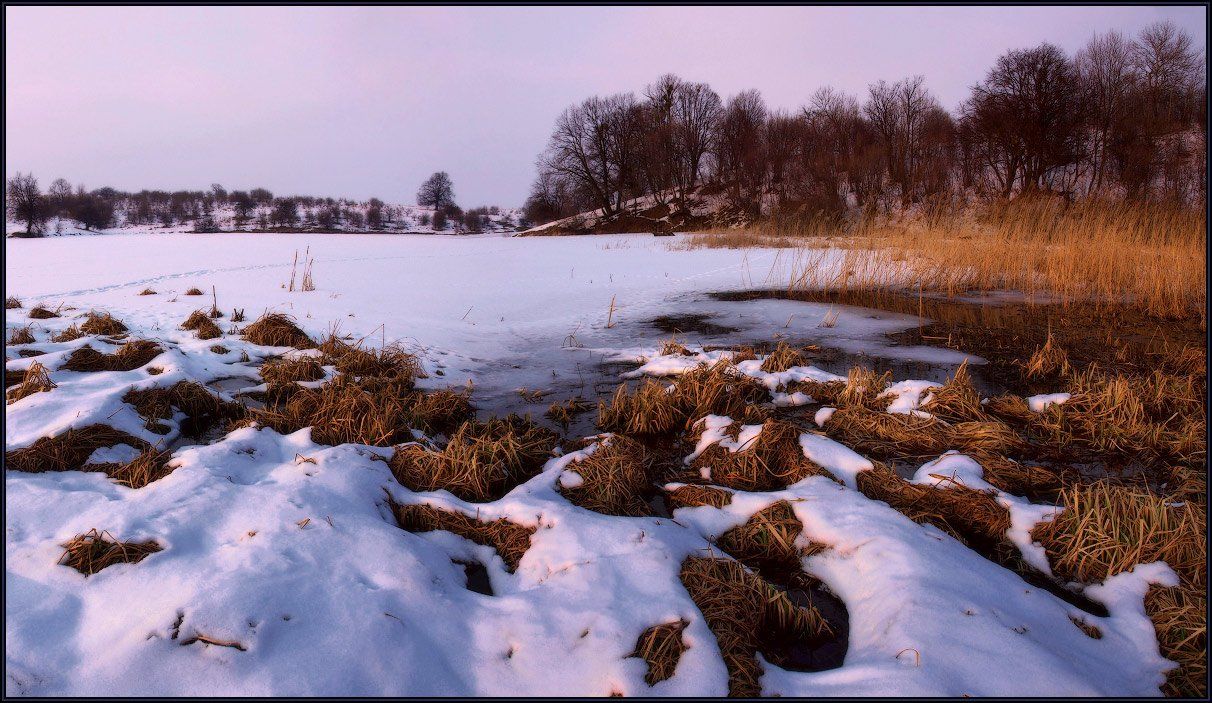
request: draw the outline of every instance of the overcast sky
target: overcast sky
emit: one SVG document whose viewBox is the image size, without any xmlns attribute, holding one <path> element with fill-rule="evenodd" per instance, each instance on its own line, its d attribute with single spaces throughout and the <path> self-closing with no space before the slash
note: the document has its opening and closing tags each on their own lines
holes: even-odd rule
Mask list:
<svg viewBox="0 0 1212 703">
<path fill-rule="evenodd" d="M 724 97 L 747 88 L 759 88 L 771 107 L 798 108 L 816 88 L 827 84 L 861 95 L 870 82 L 921 73 L 946 107 L 954 108 L 1003 51 L 1050 41 L 1071 52 L 1096 32 L 1117 29 L 1131 33 L 1158 19 L 1172 19 L 1206 46 L 1204 7 L 896 8 L 891 7 L 641 8 L 304 8 L 300 7 L 88 8 L 6 7 L 6 174 L 33 170 L 44 187 L 57 176 L 93 187 L 199 189 L 218 181 L 230 189 L 264 186 L 275 192 L 412 202 L 421 179 L 437 169 L 451 173 L 460 205 L 521 205 L 534 174 L 534 161 L 561 109 L 592 94 L 636 91 L 665 71 L 708 83 Z"/>
</svg>

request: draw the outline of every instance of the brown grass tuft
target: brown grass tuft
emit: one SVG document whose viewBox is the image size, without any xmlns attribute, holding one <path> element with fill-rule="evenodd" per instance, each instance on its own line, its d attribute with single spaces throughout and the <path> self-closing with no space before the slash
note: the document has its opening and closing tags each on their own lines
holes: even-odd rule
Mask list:
<svg viewBox="0 0 1212 703">
<path fill-rule="evenodd" d="M 802 572 L 802 559 L 827 549 L 827 545 L 811 542 L 805 546 L 794 544 L 802 531 L 802 525 L 787 501 L 778 501 L 755 514 L 743 525 L 728 530 L 716 540 L 717 546 L 739 561 L 754 569 L 768 580 L 777 580 L 774 575 Z"/>
<path fill-rule="evenodd" d="M 769 412 L 758 405 L 770 399 L 766 388 L 753 379 L 733 373 L 731 363 L 722 362 L 711 366 L 703 365 L 676 378 L 671 392 L 660 381 L 646 380 L 632 393 L 622 383 L 608 404 L 600 401 L 598 424 L 602 429 L 625 434 L 665 434 L 682 431 L 692 422 L 708 414 L 725 415 L 744 422 L 764 421 Z"/>
<path fill-rule="evenodd" d="M 31 309 L 27 316 L 31 319 L 46 319 L 60 317 L 57 311 L 52 311 L 40 305 Z"/>
<path fill-rule="evenodd" d="M 670 510 L 687 507 L 711 506 L 717 508 L 721 508 L 730 504 L 732 499 L 732 493 L 726 490 L 714 487 L 697 485 L 682 485 L 670 490 L 666 488 L 666 499 Z"/>
<path fill-rule="evenodd" d="M 1054 571 L 1064 578 L 1092 584 L 1147 562 L 1164 561 L 1179 575 L 1179 587 L 1152 587 L 1145 598 L 1145 609 L 1153 620 L 1162 654 L 1180 664 L 1180 668 L 1169 673 L 1165 687 L 1166 695 L 1203 698 L 1207 696 L 1207 575 L 1206 506 L 1155 494 L 1140 488 L 1101 482 L 1085 485 L 1073 485 L 1060 492 L 1060 502 L 1066 509 L 1051 521 L 1037 525 L 1031 537 L 1043 545 Z"/>
<path fill-rule="evenodd" d="M 1069 359 L 1068 352 L 1056 343 L 1053 335 L 1049 333 L 1044 345 L 1036 349 L 1026 363 L 1022 365 L 1026 376 L 1030 378 L 1058 378 L 1069 374 L 1072 370 Z"/>
<path fill-rule="evenodd" d="M 587 412 L 593 409 L 593 405 L 579 396 L 578 396 L 562 402 L 553 403 L 545 413 L 546 417 L 561 424 L 566 428 L 577 415 Z"/>
<path fill-rule="evenodd" d="M 682 639 L 682 632 L 688 624 L 683 620 L 649 626 L 638 638 L 634 651 L 628 656 L 644 659 L 648 666 L 644 681 L 650 686 L 673 676 L 680 658 L 687 648 Z"/>
<path fill-rule="evenodd" d="M 415 444 L 404 444 L 397 449 L 390 461 L 392 473 L 401 484 L 415 491 L 431 491 L 444 489 L 465 500 L 481 502 L 497 499 L 541 470 L 558 438 L 555 433 L 524 418 L 513 415 L 504 418 L 493 418 L 486 422 L 467 421 L 452 434 L 442 451 L 434 451 Z"/>
<path fill-rule="evenodd" d="M 326 362 L 334 366 L 338 372 L 357 377 L 372 377 L 392 379 L 411 384 L 414 379 L 421 376 L 421 366 L 416 356 L 397 345 L 388 345 L 379 349 L 365 349 L 360 346 L 347 344 L 331 334 L 318 348 L 324 353 Z"/>
<path fill-rule="evenodd" d="M 625 436 L 613 435 L 598 443 L 595 450 L 588 456 L 568 465 L 567 470 L 579 475 L 583 482 L 575 488 L 561 488 L 560 492 L 572 503 L 586 509 L 609 515 L 640 516 L 652 513 L 645 497 L 653 493 L 653 459 L 642 444 Z"/>
<path fill-rule="evenodd" d="M 144 366 L 162 353 L 163 349 L 150 340 L 134 340 L 124 344 L 113 354 L 104 354 L 86 345 L 74 351 L 60 369 L 84 372 L 115 371 L 129 371 Z"/>
<path fill-rule="evenodd" d="M 106 466 L 105 471 L 115 482 L 133 489 L 139 489 L 171 473 L 173 469 L 166 465 L 171 456 L 171 452 L 151 448 L 144 451 L 137 457 L 129 462 L 112 466 Z"/>
<path fill-rule="evenodd" d="M 757 697 L 760 693 L 761 669 L 755 655 L 773 639 L 788 639 L 811 642 L 822 642 L 832 637 L 833 633 L 819 611 L 814 608 L 797 606 L 782 592 L 747 570 L 738 562 L 729 559 L 691 557 L 682 563 L 680 578 L 714 635 L 729 673 L 729 695 L 735 697 Z"/>
<path fill-rule="evenodd" d="M 182 435 L 198 438 L 214 426 L 244 418 L 245 408 L 242 404 L 225 401 L 217 394 L 194 382 L 180 381 L 171 386 L 129 391 L 122 397 L 123 402 L 133 405 L 140 416 L 146 420 L 145 426 L 152 431 L 160 431 L 165 427 L 159 422 L 174 417 L 174 408 L 188 416 L 181 424 Z"/>
<path fill-rule="evenodd" d="M 1003 423 L 994 421 L 979 422 L 975 421 L 947 425 L 934 418 L 873 411 L 863 407 L 844 407 L 838 409 L 824 425 L 825 433 L 861 452 L 881 457 L 912 458 L 934 458 L 950 450 L 996 454 L 1006 454 L 1023 446 L 1024 442 L 1012 429 Z"/>
<path fill-rule="evenodd" d="M 279 313 L 266 313 L 243 329 L 243 339 L 258 345 L 279 347 L 312 348 L 316 346 L 313 340 L 304 333 L 293 321 L 289 316 Z"/>
<path fill-rule="evenodd" d="M 30 344 L 36 342 L 36 338 L 33 336 L 30 324 L 25 326 L 13 328 L 10 333 L 7 342 L 8 345 L 17 345 Z"/>
<path fill-rule="evenodd" d="M 185 330 L 192 330 L 197 332 L 198 338 L 204 340 L 212 339 L 222 336 L 222 331 L 214 321 L 202 310 L 196 310 L 182 323 L 181 328 Z"/>
<path fill-rule="evenodd" d="M 85 320 L 80 326 L 81 331 L 87 334 L 112 336 L 128 332 L 127 326 L 107 312 L 90 311 L 87 315 Z"/>
<path fill-rule="evenodd" d="M 810 360 L 802 351 L 784 342 L 780 341 L 763 361 L 761 366 L 761 370 L 768 373 L 781 372 L 797 366 L 807 366 Z"/>
<path fill-rule="evenodd" d="M 310 357 L 300 357 L 292 359 L 272 359 L 265 362 L 259 369 L 259 373 L 262 379 L 271 384 L 321 380 L 325 377 L 325 373 L 319 361 Z"/>
<path fill-rule="evenodd" d="M 58 563 L 75 569 L 86 576 L 92 575 L 110 566 L 120 563 L 137 563 L 150 555 L 163 549 L 155 540 L 140 542 L 123 542 L 115 539 L 107 532 L 98 532 L 95 528 L 86 533 L 78 535 L 61 545 L 65 550 Z"/>
<path fill-rule="evenodd" d="M 663 356 L 668 355 L 674 355 L 693 356 L 693 352 L 680 343 L 675 337 L 661 342 L 659 348 L 659 354 Z"/>
<path fill-rule="evenodd" d="M 24 371 L 21 383 L 7 393 L 7 403 L 11 404 L 28 396 L 36 393 L 50 391 L 58 386 L 50 380 L 47 368 L 38 362 L 34 362 Z"/>
<path fill-rule="evenodd" d="M 876 465 L 874 469 L 857 474 L 857 484 L 860 491 L 869 498 L 885 502 L 914 521 L 929 523 L 950 534 L 966 544 L 984 548 L 984 552 L 990 552 L 1003 542 L 1007 531 L 1011 525 L 1008 511 L 997 502 L 992 491 L 980 491 L 955 483 L 944 482 L 937 486 L 914 484 L 902 479 L 885 466 Z"/>
<path fill-rule="evenodd" d="M 712 482 L 737 490 L 753 492 L 778 490 L 812 475 L 824 476 L 836 480 L 831 474 L 805 457 L 798 441 L 802 431 L 792 424 L 779 420 L 767 420 L 757 438 L 739 450 L 733 451 L 716 444 L 710 446 L 694 459 L 692 465 L 698 468 L 710 467 Z"/>
<path fill-rule="evenodd" d="M 65 471 L 82 470 L 85 463 L 96 449 L 124 444 L 145 450 L 147 443 L 136 437 L 107 425 L 96 424 L 80 428 L 70 429 L 58 435 L 40 438 L 30 446 L 6 452 L 5 457 L 5 469 L 34 473 L 49 471 Z"/>
<path fill-rule="evenodd" d="M 51 341 L 59 343 L 72 341 L 85 336 L 85 333 L 75 324 L 73 324 L 51 337 Z"/>
<path fill-rule="evenodd" d="M 22 302 L 18 297 L 14 296 L 8 296 L 6 299 L 5 309 L 19 309 L 23 307 Z"/>
<path fill-rule="evenodd" d="M 929 391 L 929 399 L 921 405 L 921 410 L 928 412 L 938 418 L 950 423 L 972 421 L 986 421 L 990 419 L 981 403 L 981 398 L 973 383 L 967 368 L 967 359 L 958 368 L 952 378 L 939 388 L 934 388 Z"/>
<path fill-rule="evenodd" d="M 209 347 L 209 351 L 213 353 L 222 355 L 231 352 L 228 348 L 218 344 L 216 344 Z"/>
<path fill-rule="evenodd" d="M 200 296 L 204 294 L 200 289 L 196 287 L 192 287 L 183 293 L 183 295 L 190 296 Z"/>
<path fill-rule="evenodd" d="M 409 532 L 424 532 L 438 530 L 450 532 L 479 544 L 493 547 L 501 557 L 510 572 L 514 572 L 530 546 L 530 540 L 536 528 L 522 526 L 503 518 L 492 521 L 484 521 L 458 513 L 439 509 L 432 506 L 419 504 L 402 505 L 389 500 L 390 506 L 399 526 Z"/>
<path fill-rule="evenodd" d="M 143 296 L 152 295 L 156 295 L 157 293 L 156 291 L 150 288 L 146 288 L 137 295 Z"/>
</svg>

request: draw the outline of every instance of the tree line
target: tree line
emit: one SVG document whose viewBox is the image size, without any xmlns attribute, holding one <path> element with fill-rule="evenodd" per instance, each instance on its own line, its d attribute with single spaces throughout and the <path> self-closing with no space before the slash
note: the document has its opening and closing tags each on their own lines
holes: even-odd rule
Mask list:
<svg viewBox="0 0 1212 703">
<path fill-rule="evenodd" d="M 98 230 L 116 226 L 119 212 L 125 225 L 169 227 L 188 224 L 197 232 L 219 232 L 218 209 L 224 208 L 231 213 L 230 224 L 235 229 L 255 228 L 263 230 L 304 226 L 321 230 L 347 229 L 387 230 L 403 223 L 406 208 L 386 204 L 376 197 L 364 202 L 309 196 L 275 196 L 269 189 L 228 190 L 216 182 L 209 190 L 187 191 L 144 190 L 126 193 L 109 187 L 87 190 L 82 184 L 74 187 L 63 178 L 56 179 L 43 194 L 34 175 L 18 173 L 7 183 L 6 204 L 8 217 L 24 224 L 27 233 L 40 233 L 51 219 L 76 221 L 84 230 Z M 454 201 L 453 183 L 447 173 L 439 171 L 426 180 L 417 194 L 418 205 L 434 208 L 434 214 L 422 213 L 415 224 L 435 231 L 484 232 L 494 220 L 506 229 L 516 224 L 495 205 L 462 210 Z"/>
<path fill-rule="evenodd" d="M 768 108 L 758 90 L 748 90 L 724 100 L 708 86 L 667 73 L 641 92 L 591 97 L 561 113 L 537 165 L 538 172 L 524 211 L 537 224 L 594 208 L 615 216 L 637 197 L 650 196 L 649 205 L 685 208 L 691 192 L 719 194 L 736 214 L 749 218 L 780 212 L 838 214 L 855 207 L 886 212 L 916 204 L 1016 197 L 1026 193 L 1050 192 L 1070 200 L 1091 197 L 1191 203 L 1203 202 L 1206 192 L 1204 157 L 1207 142 L 1205 62 L 1190 36 L 1168 22 L 1152 24 L 1130 39 L 1117 31 L 1095 36 L 1071 57 L 1050 43 L 1003 53 L 954 114 L 942 107 L 921 76 L 872 83 L 863 99 L 829 87 L 820 88 L 796 112 Z"/>
</svg>

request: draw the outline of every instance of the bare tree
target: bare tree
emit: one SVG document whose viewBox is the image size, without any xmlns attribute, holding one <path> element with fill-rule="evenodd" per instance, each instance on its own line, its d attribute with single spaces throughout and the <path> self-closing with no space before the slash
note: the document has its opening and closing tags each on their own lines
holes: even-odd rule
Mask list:
<svg viewBox="0 0 1212 703">
<path fill-rule="evenodd" d="M 716 150 L 721 175 L 728 184 L 734 206 L 748 210 L 752 217 L 760 213 L 760 194 L 766 173 L 766 154 L 763 140 L 767 111 L 764 101 L 757 90 L 746 90 L 731 98 L 724 109 L 718 133 Z"/>
<path fill-rule="evenodd" d="M 441 171 L 433 174 L 422 184 L 416 196 L 418 205 L 425 207 L 432 207 L 438 209 L 449 206 L 454 205 L 454 198 L 453 183 L 447 172 Z"/>
<path fill-rule="evenodd" d="M 27 234 L 41 234 L 42 227 L 46 220 L 48 211 L 46 199 L 41 194 L 36 178 L 31 174 L 23 174 L 18 172 L 14 177 L 8 180 L 6 192 L 6 213 L 15 220 L 25 223 Z"/>
<path fill-rule="evenodd" d="M 963 111 L 964 123 L 961 137 L 965 142 L 965 150 L 995 177 L 1000 194 L 1006 198 L 1017 189 L 1026 191 L 1046 188 L 1064 191 L 1073 166 L 1081 161 L 1081 138 L 1082 110 L 1075 73 L 1071 63 L 1058 47 L 1046 43 L 1032 49 L 1013 50 L 1001 56 L 984 81 L 974 87 Z"/>
<path fill-rule="evenodd" d="M 1116 131 L 1121 126 L 1139 78 L 1133 63 L 1134 49 L 1131 42 L 1118 32 L 1112 31 L 1102 35 L 1096 35 L 1075 55 L 1074 64 L 1084 100 L 1088 107 L 1088 147 L 1086 151 L 1092 167 L 1087 187 L 1087 195 L 1103 191 L 1107 170 L 1108 152 Z"/>
</svg>

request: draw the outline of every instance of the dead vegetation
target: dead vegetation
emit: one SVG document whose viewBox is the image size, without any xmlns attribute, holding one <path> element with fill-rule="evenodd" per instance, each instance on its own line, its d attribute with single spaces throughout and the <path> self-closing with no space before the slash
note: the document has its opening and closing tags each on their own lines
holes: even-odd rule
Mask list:
<svg viewBox="0 0 1212 703">
<path fill-rule="evenodd" d="M 18 297 L 14 296 L 8 296 L 6 299 L 5 310 L 14 309 L 20 309 L 23 307 L 22 302 Z"/>
<path fill-rule="evenodd" d="M 453 433 L 442 450 L 434 450 L 415 443 L 405 444 L 397 448 L 390 461 L 392 473 L 401 484 L 415 491 L 446 490 L 465 500 L 479 502 L 498 499 L 514 487 L 538 473 L 549 457 L 559 438 L 555 433 L 524 418 L 513 415 L 503 418 L 493 418 L 484 423 L 469 419 Z"/>
<path fill-rule="evenodd" d="M 1009 513 L 996 499 L 994 492 L 976 490 L 952 481 L 942 481 L 936 486 L 909 483 L 884 466 L 876 465 L 874 469 L 860 472 L 857 476 L 858 489 L 867 497 L 884 502 L 916 522 L 931 524 L 987 555 L 996 552 L 1005 540 L 1005 535 L 1011 525 Z"/>
<path fill-rule="evenodd" d="M 680 578 L 715 637 L 729 674 L 729 695 L 735 697 L 757 697 L 761 692 L 759 680 L 762 674 L 756 655 L 759 651 L 775 665 L 783 663 L 778 648 L 779 642 L 820 643 L 835 635 L 817 608 L 797 606 L 781 591 L 747 570 L 737 561 L 719 558 L 689 557 L 682 565 Z"/>
<path fill-rule="evenodd" d="M 80 326 L 80 330 L 87 334 L 110 336 L 122 334 L 128 331 L 127 326 L 107 312 L 90 311 L 87 315 L 85 320 Z"/>
<path fill-rule="evenodd" d="M 31 309 L 28 314 L 28 318 L 33 319 L 47 319 L 61 317 L 57 311 L 52 311 L 40 305 Z"/>
<path fill-rule="evenodd" d="M 794 367 L 809 365 L 810 359 L 802 350 L 780 341 L 772 351 L 764 358 L 760 368 L 764 372 L 771 373 L 782 372 Z"/>
<path fill-rule="evenodd" d="M 623 434 L 657 435 L 675 433 L 686 429 L 695 421 L 707 414 L 725 415 L 745 422 L 765 420 L 770 411 L 760 406 L 768 401 L 769 395 L 765 387 L 751 378 L 735 373 L 730 362 L 720 362 L 711 366 L 703 365 L 677 377 L 671 390 L 661 382 L 647 379 L 633 392 L 621 384 L 609 402 L 599 402 L 598 426 L 605 430 Z"/>
<path fill-rule="evenodd" d="M 787 390 L 791 392 L 803 392 L 820 404 L 840 408 L 849 407 L 864 408 L 874 411 L 886 410 L 892 399 L 890 395 L 882 395 L 889 384 L 891 377 L 890 373 L 879 374 L 867 368 L 857 366 L 850 369 L 845 381 L 825 381 L 803 380 L 791 384 Z"/>
<path fill-rule="evenodd" d="M 157 293 L 156 291 L 150 288 L 145 288 L 137 295 L 143 296 L 152 295 L 156 295 Z"/>
<path fill-rule="evenodd" d="M 708 506 L 720 508 L 730 504 L 732 499 L 732 493 L 726 490 L 710 486 L 687 484 L 680 485 L 675 488 L 666 488 L 666 500 L 670 510 L 674 510 L 684 507 L 693 507 Z"/>
<path fill-rule="evenodd" d="M 222 331 L 214 321 L 202 310 L 196 310 L 182 323 L 181 328 L 184 330 L 196 331 L 198 339 L 205 340 L 213 339 L 222 336 Z"/>
<path fill-rule="evenodd" d="M 180 381 L 171 386 L 128 391 L 122 398 L 123 402 L 133 405 L 138 414 L 145 419 L 145 428 L 163 435 L 170 429 L 161 421 L 173 419 L 175 410 L 182 412 L 187 417 L 180 422 L 182 434 L 198 439 L 212 428 L 241 419 L 245 414 L 245 407 L 241 404 L 223 400 L 219 395 L 194 382 Z"/>
<path fill-rule="evenodd" d="M 58 333 L 51 337 L 51 341 L 58 343 L 69 342 L 87 335 L 76 324 L 72 324 Z"/>
<path fill-rule="evenodd" d="M 530 540 L 536 528 L 522 526 L 503 518 L 490 521 L 486 521 L 423 504 L 400 504 L 389 499 L 389 504 L 399 527 L 410 532 L 447 531 L 476 543 L 494 548 L 501 557 L 510 572 L 514 572 L 530 546 Z"/>
<path fill-rule="evenodd" d="M 50 379 L 48 369 L 38 362 L 34 362 L 23 371 L 20 383 L 16 387 L 6 391 L 7 403 L 11 404 L 36 393 L 50 391 L 58 386 Z"/>
<path fill-rule="evenodd" d="M 200 296 L 204 294 L 199 288 L 195 287 L 191 287 L 183 293 L 183 295 L 190 296 Z"/>
<path fill-rule="evenodd" d="M 86 576 L 91 576 L 110 566 L 121 563 L 137 563 L 154 553 L 164 549 L 154 540 L 139 542 L 125 542 L 115 539 L 107 532 L 99 532 L 95 528 L 86 533 L 78 535 L 61 545 L 65 550 L 58 563 L 75 569 Z"/>
<path fill-rule="evenodd" d="M 171 452 L 150 448 L 140 453 L 135 459 L 125 463 L 110 465 L 98 465 L 98 469 L 103 471 L 118 484 L 134 489 L 142 488 L 172 472 L 172 468 L 168 467 L 168 462 L 171 457 Z"/>
<path fill-rule="evenodd" d="M 569 464 L 566 470 L 580 476 L 581 482 L 577 487 L 561 488 L 560 492 L 571 502 L 583 508 L 609 515 L 638 516 L 652 513 L 647 500 L 654 492 L 654 459 L 641 443 L 622 435 L 612 435 L 598 443 L 589 455 Z"/>
<path fill-rule="evenodd" d="M 553 403 L 543 415 L 567 428 L 576 416 L 592 410 L 594 407 L 591 403 L 578 396 L 562 402 Z"/>
<path fill-rule="evenodd" d="M 1163 655 L 1181 665 L 1169 674 L 1164 688 L 1167 695 L 1199 698 L 1207 696 L 1207 575 L 1206 506 L 1154 494 L 1140 488 L 1100 482 L 1084 486 L 1074 485 L 1062 491 L 1058 502 L 1066 509 L 1049 522 L 1038 525 L 1031 536 L 1043 545 L 1054 571 L 1062 577 L 1084 583 L 1098 583 L 1143 563 L 1163 561 L 1179 575 L 1179 587 L 1151 587 L 1145 601 L 1146 611 L 1153 620 Z"/>
<path fill-rule="evenodd" d="M 711 445 L 693 460 L 692 466 L 699 469 L 709 469 L 711 482 L 737 490 L 753 492 L 779 490 L 810 476 L 823 476 L 836 480 L 831 474 L 805 457 L 799 439 L 802 432 L 798 427 L 782 420 L 767 420 L 755 439 L 735 451 L 724 447 L 718 443 Z M 733 423 L 732 430 L 734 441 L 740 428 L 739 423 Z"/>
<path fill-rule="evenodd" d="M 325 378 L 325 372 L 320 362 L 312 357 L 299 357 L 291 359 L 272 359 L 265 362 L 259 369 L 259 373 L 262 379 L 269 384 L 319 380 Z"/>
<path fill-rule="evenodd" d="M 7 345 L 21 345 L 35 343 L 36 339 L 32 333 L 31 325 L 26 325 L 19 327 L 14 327 L 11 331 L 7 341 Z"/>
<path fill-rule="evenodd" d="M 159 345 L 149 340 L 133 340 L 124 344 L 113 354 L 105 354 L 86 345 L 74 351 L 59 369 L 82 372 L 121 371 L 130 371 L 145 365 L 161 354 L 163 350 Z"/>
<path fill-rule="evenodd" d="M 802 570 L 802 559 L 825 550 L 827 546 L 816 542 L 796 543 L 802 532 L 802 525 L 788 501 L 779 501 L 758 512 L 742 525 L 729 530 L 717 538 L 716 545 L 733 557 L 756 571 L 768 580 L 778 582 L 782 574 L 800 574 Z"/>
<path fill-rule="evenodd" d="M 883 458 L 933 459 L 949 450 L 994 455 L 1006 455 L 1026 445 L 1018 434 L 1005 424 L 997 421 L 970 421 L 948 425 L 934 418 L 874 411 L 861 407 L 841 407 L 823 424 L 826 434 L 861 452 Z"/>
<path fill-rule="evenodd" d="M 289 316 L 279 313 L 266 313 L 243 329 L 243 338 L 248 341 L 262 346 L 283 347 L 293 347 L 301 349 L 307 349 L 316 347 L 315 342 L 302 331 Z"/>
<path fill-rule="evenodd" d="M 680 658 L 687 648 L 682 639 L 682 633 L 688 623 L 682 620 L 650 626 L 638 638 L 635 649 L 629 656 L 641 658 L 648 664 L 648 670 L 645 675 L 645 682 L 650 686 L 673 676 Z"/>
<path fill-rule="evenodd" d="M 97 449 L 125 444 L 141 450 L 147 448 L 146 442 L 125 432 L 104 424 L 96 424 L 78 428 L 71 429 L 51 437 L 41 437 L 30 446 L 5 452 L 5 469 L 32 473 L 83 470 L 86 462 Z"/>
</svg>

